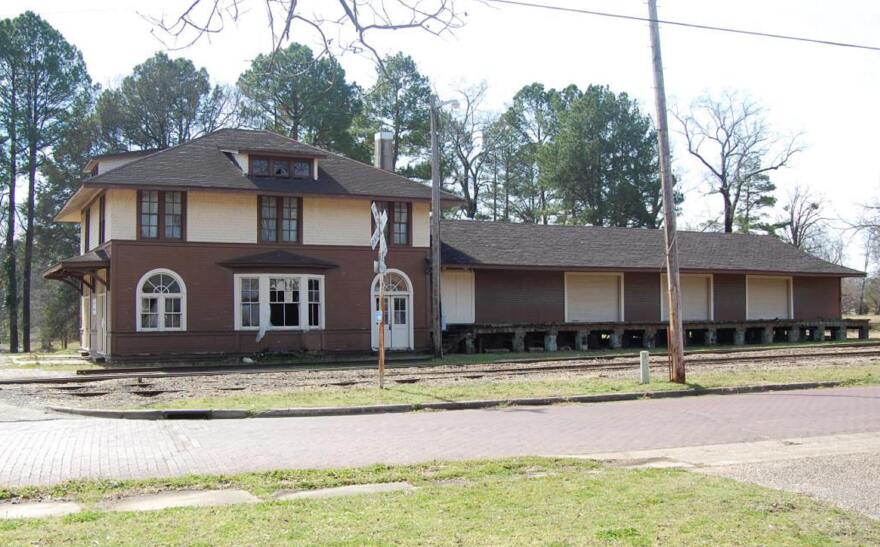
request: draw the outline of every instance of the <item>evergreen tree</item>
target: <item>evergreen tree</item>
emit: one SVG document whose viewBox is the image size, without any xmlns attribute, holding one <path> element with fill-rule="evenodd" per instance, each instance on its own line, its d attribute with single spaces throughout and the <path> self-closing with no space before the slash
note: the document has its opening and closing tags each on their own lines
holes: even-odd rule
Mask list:
<svg viewBox="0 0 880 547">
<path fill-rule="evenodd" d="M 432 92 L 428 79 L 420 73 L 413 59 L 409 56 L 401 53 L 384 58 L 382 66 L 377 68 L 377 81 L 367 92 L 364 97 L 364 113 L 368 120 L 371 131 L 388 130 L 392 135 L 392 166 L 395 171 L 401 155 L 414 159 L 423 159 L 427 156 L 430 146 L 430 104 Z"/>
<path fill-rule="evenodd" d="M 560 113 L 558 134 L 555 140 L 544 148 L 539 163 L 549 186 L 558 195 L 563 220 L 570 223 L 609 226 L 657 227 L 660 222 L 661 203 L 656 134 L 650 118 L 639 110 L 637 102 L 624 93 L 616 94 L 607 87 L 591 85 L 583 94 L 572 101 L 569 108 Z"/>
<path fill-rule="evenodd" d="M 216 129 L 228 122 L 234 111 L 234 92 L 221 86 L 211 86 L 209 76 L 205 68 L 197 69 L 191 61 L 183 58 L 171 59 L 164 53 L 157 54 L 136 66 L 130 75 L 125 77 L 118 89 L 107 90 L 100 97 L 96 108 L 101 127 L 102 139 L 106 148 L 112 151 L 126 151 L 132 148 L 148 149 L 170 147 Z"/>
<path fill-rule="evenodd" d="M 315 59 L 310 48 L 299 44 L 293 44 L 271 54 L 256 56 L 249 69 L 239 77 L 238 85 L 243 101 L 243 115 L 249 125 L 274 131 L 304 142 L 343 153 L 352 154 L 356 147 L 351 131 L 353 120 L 361 107 L 358 87 L 345 81 L 345 72 L 337 61 L 331 57 Z"/>
</svg>

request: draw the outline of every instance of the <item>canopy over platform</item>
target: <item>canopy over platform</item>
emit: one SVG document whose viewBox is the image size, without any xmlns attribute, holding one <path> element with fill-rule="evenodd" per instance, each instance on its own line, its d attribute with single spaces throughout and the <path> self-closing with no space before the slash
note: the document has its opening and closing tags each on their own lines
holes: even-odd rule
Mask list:
<svg viewBox="0 0 880 547">
<path fill-rule="evenodd" d="M 94 284 L 86 279 L 86 276 L 90 276 L 107 286 L 109 282 L 109 277 L 106 273 L 103 277 L 97 273 L 101 270 L 109 270 L 110 264 L 110 258 L 104 249 L 98 249 L 84 254 L 66 259 L 52 266 L 42 274 L 45 279 L 59 280 L 72 286 L 82 293 L 82 286 L 85 285 L 94 290 Z"/>
<path fill-rule="evenodd" d="M 232 269 L 247 269 L 272 267 L 288 269 L 291 268 L 295 269 L 299 268 L 306 269 L 331 269 L 339 267 L 336 263 L 321 259 L 280 250 L 276 250 L 267 252 L 234 258 L 229 260 L 218 262 L 219 265 Z"/>
</svg>

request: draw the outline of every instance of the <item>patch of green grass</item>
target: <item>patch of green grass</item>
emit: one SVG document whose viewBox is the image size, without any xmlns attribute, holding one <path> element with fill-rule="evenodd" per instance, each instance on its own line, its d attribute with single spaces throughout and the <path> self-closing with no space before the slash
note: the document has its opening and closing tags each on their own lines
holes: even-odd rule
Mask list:
<svg viewBox="0 0 880 547">
<path fill-rule="evenodd" d="M 381 478 L 407 480 L 419 486 L 418 490 L 351 497 L 303 500 L 207 508 L 186 508 L 136 513 L 99 513 L 91 511 L 75 516 L 3 523 L 0 527 L 0 544 L 76 544 L 141 545 L 145 542 L 166 545 L 273 545 L 329 543 L 345 545 L 405 544 L 410 545 L 502 545 L 618 543 L 636 545 L 665 544 L 751 544 L 782 545 L 838 543 L 860 545 L 880 543 L 880 523 L 800 496 L 724 479 L 674 470 L 631 470 L 598 466 L 590 462 L 528 458 L 521 459 L 384 468 L 298 472 L 310 476 L 315 484 L 338 484 L 347 479 L 368 482 Z M 275 488 L 289 488 L 287 472 L 226 477 L 221 484 L 241 487 L 258 483 Z M 444 484 L 436 481 L 439 477 L 464 479 Z"/>
<path fill-rule="evenodd" d="M 657 377 L 648 385 L 639 384 L 634 370 L 632 379 L 588 378 L 486 381 L 466 380 L 459 384 L 444 385 L 394 384 L 392 380 L 388 381 L 384 390 L 373 387 L 331 387 L 263 394 L 244 394 L 215 397 L 190 398 L 152 404 L 145 408 L 199 409 L 230 408 L 256 411 L 278 408 L 404 404 L 485 399 L 503 399 L 533 397 L 553 397 L 639 391 L 648 392 L 777 383 L 838 381 L 848 385 L 865 385 L 880 384 L 880 365 L 841 366 L 791 368 L 726 372 L 694 372 L 688 375 L 689 385 L 676 384 Z"/>
</svg>

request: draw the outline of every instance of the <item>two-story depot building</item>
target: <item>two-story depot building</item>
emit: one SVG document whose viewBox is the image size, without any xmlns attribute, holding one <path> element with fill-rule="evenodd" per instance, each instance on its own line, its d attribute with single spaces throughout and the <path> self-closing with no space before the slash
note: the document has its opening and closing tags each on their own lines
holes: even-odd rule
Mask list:
<svg viewBox="0 0 880 547">
<path fill-rule="evenodd" d="M 44 276 L 73 284 L 82 294 L 82 347 L 98 358 L 206 354 L 245 354 L 263 351 L 368 351 L 377 345 L 378 278 L 374 272 L 372 202 L 388 211 L 386 344 L 392 349 L 418 350 L 430 347 L 430 188 L 383 169 L 342 157 L 267 131 L 223 129 L 169 149 L 96 156 L 84 167 L 88 175 L 55 220 L 81 224 L 81 253 L 50 268 Z M 580 348 L 589 344 L 590 328 L 610 330 L 612 343 L 621 344 L 620 332 L 638 322 L 642 328 L 661 327 L 665 309 L 662 287 L 662 239 L 659 231 L 519 225 L 444 220 L 441 228 L 443 244 L 442 309 L 450 329 L 466 326 L 469 337 L 511 332 L 513 349 L 523 344 L 530 328 L 554 337 L 569 332 L 584 334 L 575 342 Z M 714 322 L 742 322 L 742 328 L 759 319 L 789 330 L 819 325 L 841 326 L 840 278 L 862 273 L 818 260 L 770 237 L 683 233 L 682 257 L 686 320 L 714 327 Z M 459 198 L 443 192 L 442 206 L 458 206 Z M 378 166 L 387 148 L 377 135 Z"/>
</svg>

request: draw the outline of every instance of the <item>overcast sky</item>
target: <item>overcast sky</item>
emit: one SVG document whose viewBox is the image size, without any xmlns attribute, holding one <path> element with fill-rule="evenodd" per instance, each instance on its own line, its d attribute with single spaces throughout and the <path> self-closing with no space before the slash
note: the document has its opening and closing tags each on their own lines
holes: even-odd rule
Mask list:
<svg viewBox="0 0 880 547">
<path fill-rule="evenodd" d="M 790 168 L 773 175 L 781 197 L 797 182 L 827 196 L 833 215 L 851 219 L 859 214 L 859 204 L 872 200 L 880 185 L 877 127 L 880 117 L 880 52 L 825 46 L 660 26 L 669 103 L 684 106 L 705 91 L 741 90 L 766 107 L 771 125 L 781 133 L 802 132 L 807 149 L 795 158 Z M 433 81 L 441 96 L 452 94 L 455 89 L 485 81 L 489 87 L 487 107 L 501 111 L 520 87 L 538 80 L 548 86 L 603 84 L 635 96 L 653 116 L 653 93 L 647 24 L 508 6 L 490 6 L 474 0 L 456 0 L 467 24 L 453 35 L 440 38 L 417 32 L 395 32 L 374 38 L 381 52 L 406 51 Z M 14 16 L 28 8 L 40 14 L 82 51 L 94 81 L 113 86 L 137 64 L 164 47 L 151 33 L 152 25 L 142 15 L 176 14 L 191 0 L 2 0 L 0 17 Z M 880 3 L 875 0 L 740 0 L 732 3 L 713 0 L 664 0 L 659 6 L 660 18 L 880 46 Z M 207 69 L 214 80 L 232 84 L 254 56 L 270 47 L 260 0 L 250 0 L 251 11 L 220 34 L 171 56 L 185 55 Z M 720 197 L 705 194 L 701 170 L 688 157 L 680 141 L 673 143 L 676 167 L 686 193 L 682 223 L 690 227 L 719 214 Z M 648 10 L 643 0 L 535 0 L 542 3 L 644 16 Z M 373 81 L 374 69 L 369 59 L 347 54 L 341 61 L 351 79 L 366 87 Z M 856 245 L 849 251 L 849 265 L 859 266 L 859 252 Z M 300 0 L 307 13 L 324 0 Z M 300 35 L 307 44 L 313 41 L 310 35 Z"/>
</svg>

